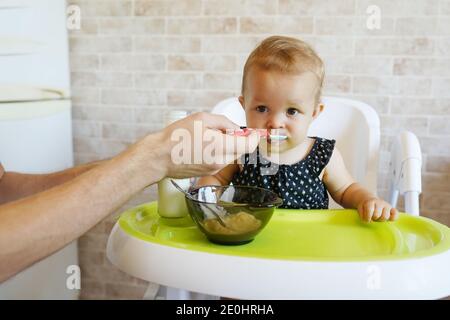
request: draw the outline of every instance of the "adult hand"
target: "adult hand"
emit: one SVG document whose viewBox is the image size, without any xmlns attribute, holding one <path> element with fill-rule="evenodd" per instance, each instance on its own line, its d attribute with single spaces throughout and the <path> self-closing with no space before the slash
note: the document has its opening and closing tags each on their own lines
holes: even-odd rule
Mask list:
<svg viewBox="0 0 450 320">
<path fill-rule="evenodd" d="M 166 147 L 165 152 L 165 165 L 166 167 L 165 176 L 176 178 L 210 175 L 215 173 L 244 154 L 253 152 L 256 148 L 259 142 L 259 135 L 256 131 L 246 137 L 227 134 L 227 131 L 239 130 L 241 128 L 224 116 L 201 112 L 192 115 L 176 122 L 165 128 L 162 133 L 162 144 Z"/>
</svg>

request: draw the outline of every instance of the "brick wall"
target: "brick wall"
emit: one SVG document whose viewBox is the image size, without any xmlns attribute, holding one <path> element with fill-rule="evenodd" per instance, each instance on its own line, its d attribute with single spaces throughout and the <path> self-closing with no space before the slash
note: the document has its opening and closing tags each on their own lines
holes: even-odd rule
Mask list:
<svg viewBox="0 0 450 320">
<path fill-rule="evenodd" d="M 67 3 L 80 5 L 82 17 L 81 30 L 70 31 L 70 50 L 73 103 L 73 125 L 76 162 L 81 163 L 112 156 L 143 135 L 161 129 L 163 111 L 172 108 L 192 111 L 207 110 L 221 99 L 239 94 L 242 67 L 248 54 L 261 39 L 273 34 L 296 36 L 312 44 L 325 61 L 327 74 L 324 94 L 352 98 L 367 102 L 375 108 L 381 119 L 382 133 L 379 175 L 379 194 L 385 196 L 388 183 L 386 174 L 392 137 L 406 128 L 419 136 L 423 153 L 423 194 L 421 198 L 421 213 L 450 226 L 450 34 L 450 0 L 339 0 L 297 0 L 165 0 L 69 0 Z M 119 211 L 94 228 L 79 240 L 82 271 L 82 298 L 140 298 L 145 290 L 145 283 L 121 273 L 105 259 L 106 240 Z M 367 7 L 377 5 L 381 10 L 381 30 L 370 30 L 366 27 Z M 154 187 L 134 198 L 125 208 L 157 198 Z"/>
</svg>

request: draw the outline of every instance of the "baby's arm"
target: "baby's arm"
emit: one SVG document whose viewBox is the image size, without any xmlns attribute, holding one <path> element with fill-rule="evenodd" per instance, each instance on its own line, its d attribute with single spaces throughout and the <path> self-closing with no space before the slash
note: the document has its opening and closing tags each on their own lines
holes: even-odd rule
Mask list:
<svg viewBox="0 0 450 320">
<path fill-rule="evenodd" d="M 233 177 L 233 176 L 239 169 L 239 168 L 238 164 L 230 164 L 215 174 L 211 176 L 205 176 L 199 179 L 196 184 L 197 187 L 208 185 L 228 185 L 231 181 Z"/>
<path fill-rule="evenodd" d="M 335 201 L 345 208 L 356 208 L 362 220 L 367 222 L 374 221 L 396 220 L 398 216 L 398 211 L 388 203 L 383 200 L 376 197 L 359 184 L 355 182 L 346 168 L 342 157 L 338 149 L 335 148 L 329 162 L 324 171 L 323 180 L 330 194 Z"/>
</svg>

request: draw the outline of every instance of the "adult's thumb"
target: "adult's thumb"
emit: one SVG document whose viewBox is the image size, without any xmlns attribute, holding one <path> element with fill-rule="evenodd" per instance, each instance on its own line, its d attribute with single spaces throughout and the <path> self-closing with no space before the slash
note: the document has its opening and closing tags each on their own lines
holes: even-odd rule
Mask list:
<svg viewBox="0 0 450 320">
<path fill-rule="evenodd" d="M 235 136 L 235 143 L 234 152 L 236 156 L 237 157 L 238 157 L 243 154 L 250 153 L 251 153 L 256 149 L 258 145 L 260 140 L 260 136 L 258 132 L 255 130 L 249 135 L 245 137 L 243 136 Z"/>
</svg>

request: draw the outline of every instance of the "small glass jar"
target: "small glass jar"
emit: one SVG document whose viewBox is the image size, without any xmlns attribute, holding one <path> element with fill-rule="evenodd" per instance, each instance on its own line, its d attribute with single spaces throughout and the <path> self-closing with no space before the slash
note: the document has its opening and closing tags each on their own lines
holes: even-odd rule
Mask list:
<svg viewBox="0 0 450 320">
<path fill-rule="evenodd" d="M 188 215 L 188 211 L 185 200 L 185 196 L 170 182 L 171 178 L 163 178 L 158 184 L 158 212 L 161 217 L 166 218 L 183 218 Z M 188 115 L 186 111 L 173 110 L 175 111 L 168 111 L 165 116 L 164 123 L 166 127 L 174 122 L 184 118 Z M 189 177 L 185 179 L 173 179 L 180 187 L 187 191 L 191 185 Z"/>
</svg>

